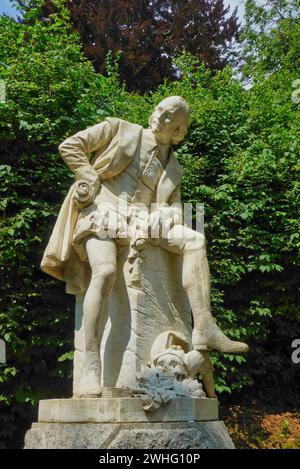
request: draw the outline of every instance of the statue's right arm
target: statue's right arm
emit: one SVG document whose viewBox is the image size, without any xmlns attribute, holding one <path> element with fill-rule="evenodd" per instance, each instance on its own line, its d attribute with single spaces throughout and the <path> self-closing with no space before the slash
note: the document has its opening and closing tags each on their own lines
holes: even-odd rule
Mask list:
<svg viewBox="0 0 300 469">
<path fill-rule="evenodd" d="M 110 142 L 113 136 L 112 133 L 111 124 L 107 121 L 95 125 L 77 133 L 67 139 L 59 145 L 59 151 L 63 159 L 74 174 L 76 180 L 82 180 L 87 182 L 92 190 L 91 199 L 94 198 L 100 186 L 100 180 L 98 174 L 89 162 L 88 155 L 97 151 Z"/>
</svg>

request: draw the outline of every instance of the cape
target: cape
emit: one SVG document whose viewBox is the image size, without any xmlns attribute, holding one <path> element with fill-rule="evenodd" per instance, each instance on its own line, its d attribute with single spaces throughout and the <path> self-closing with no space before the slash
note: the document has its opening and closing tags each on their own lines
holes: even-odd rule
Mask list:
<svg viewBox="0 0 300 469">
<path fill-rule="evenodd" d="M 79 212 L 74 199 L 75 184 L 73 184 L 70 189 L 62 205 L 52 233 L 41 262 L 41 270 L 57 279 L 66 282 L 66 292 L 75 295 L 83 295 L 87 288 L 90 280 L 90 268 L 88 263 L 81 260 L 72 246 L 74 230 Z M 88 138 L 94 132 L 93 139 L 102 143 L 93 156 L 92 165 L 96 171 L 101 181 L 115 176 L 122 172 L 133 159 L 142 135 L 143 127 L 125 121 L 120 119 L 113 119 L 107 118 L 104 122 L 110 124 L 111 133 L 110 136 L 110 141 L 101 140 L 101 123 L 95 126 L 77 134 L 82 138 L 86 136 Z M 89 164 L 87 158 L 85 164 Z"/>
</svg>

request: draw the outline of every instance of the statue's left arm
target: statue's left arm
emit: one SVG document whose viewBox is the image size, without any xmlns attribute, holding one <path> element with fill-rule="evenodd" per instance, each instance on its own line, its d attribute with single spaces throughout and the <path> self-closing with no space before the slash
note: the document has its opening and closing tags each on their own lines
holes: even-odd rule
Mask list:
<svg viewBox="0 0 300 469">
<path fill-rule="evenodd" d="M 112 127 L 109 121 L 105 120 L 106 121 L 83 130 L 68 138 L 59 146 L 59 152 L 66 163 L 74 174 L 77 181 L 81 181 L 87 183 L 89 190 L 89 202 L 92 201 L 100 187 L 100 180 L 97 172 L 90 163 L 88 158 L 89 154 L 97 152 L 111 141 L 112 137 Z"/>
</svg>

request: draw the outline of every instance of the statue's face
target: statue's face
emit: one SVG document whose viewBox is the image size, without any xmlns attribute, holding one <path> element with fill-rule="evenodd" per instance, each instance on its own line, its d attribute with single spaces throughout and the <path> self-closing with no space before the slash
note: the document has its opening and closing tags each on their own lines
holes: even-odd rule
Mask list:
<svg viewBox="0 0 300 469">
<path fill-rule="evenodd" d="M 177 99 L 173 97 L 170 97 L 160 102 L 151 116 L 149 121 L 150 127 L 158 143 L 165 144 L 176 144 L 183 140 L 187 130 L 188 124 L 188 119 Z"/>
</svg>

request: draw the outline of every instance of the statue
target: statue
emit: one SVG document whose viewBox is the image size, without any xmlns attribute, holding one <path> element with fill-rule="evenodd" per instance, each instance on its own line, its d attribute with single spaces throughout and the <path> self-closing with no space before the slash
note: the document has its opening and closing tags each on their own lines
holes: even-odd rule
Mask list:
<svg viewBox="0 0 300 469">
<path fill-rule="evenodd" d="M 81 397 L 100 397 L 102 391 L 100 382 L 101 364 L 99 350 L 107 317 L 108 300 L 115 284 L 118 249 L 130 245 L 129 260 L 131 264 L 132 284 L 140 289 L 140 273 L 145 243 L 150 243 L 170 252 L 175 256 L 182 256 L 182 286 L 186 292 L 192 313 L 194 325 L 192 336 L 192 351 L 188 352 L 187 344 L 168 347 L 170 353 L 185 367 L 185 371 L 177 381 L 188 379 L 192 380 L 196 372 L 201 370 L 201 365 L 205 364 L 203 385 L 208 396 L 214 397 L 213 377 L 207 352 L 211 349 L 227 353 L 241 353 L 249 351 L 245 343 L 230 340 L 221 330 L 212 317 L 210 303 L 210 278 L 204 235 L 183 225 L 180 195 L 180 181 L 183 170 L 174 157 L 172 146 L 180 143 L 186 135 L 189 125 L 190 112 L 187 103 L 180 97 L 172 96 L 160 102 L 149 119 L 149 128 L 145 129 L 138 125 L 115 118 L 109 118 L 67 139 L 58 148 L 64 160 L 74 174 L 76 181 L 72 186 L 63 204 L 41 264 L 42 270 L 56 278 L 65 281 L 67 292 L 76 295 L 84 293 L 83 313 L 86 352 L 79 385 Z M 171 220 L 161 236 L 163 218 Z M 163 368 L 161 360 L 154 359 L 151 366 Z M 134 234 L 127 231 L 128 223 L 135 222 Z M 194 368 L 187 364 L 192 355 L 196 361 Z M 146 208 L 147 217 L 145 230 L 145 210 L 141 210 L 141 206 Z M 152 232 L 160 233 L 156 236 L 151 236 Z M 155 210 L 150 209 L 154 202 Z"/>
</svg>

